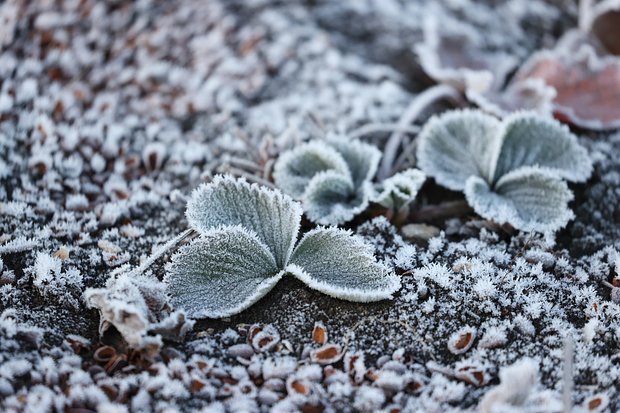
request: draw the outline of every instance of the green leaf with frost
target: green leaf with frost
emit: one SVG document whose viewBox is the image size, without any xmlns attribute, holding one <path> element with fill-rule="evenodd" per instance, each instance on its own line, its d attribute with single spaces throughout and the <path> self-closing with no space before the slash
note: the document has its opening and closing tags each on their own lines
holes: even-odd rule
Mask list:
<svg viewBox="0 0 620 413">
<path fill-rule="evenodd" d="M 573 216 L 568 205 L 573 196 L 563 179 L 583 183 L 592 173 L 592 163 L 587 153 L 567 127 L 554 120 L 541 117 L 533 113 L 525 112 L 516 113 L 501 121 L 475 110 L 449 112 L 431 119 L 421 131 L 417 155 L 419 167 L 439 183 L 451 189 L 465 192 L 467 201 L 480 216 L 502 223 L 508 223 L 521 230 L 528 231 L 549 232 L 564 227 Z"/>
<path fill-rule="evenodd" d="M 290 151 L 282 153 L 275 164 L 273 175 L 275 183 L 279 187 L 286 193 L 295 199 L 301 199 L 307 186 L 310 181 L 317 173 L 330 170 L 336 171 L 344 175 L 348 175 L 350 173 L 345 159 L 337 152 L 328 147 L 323 142 L 315 141 L 298 146 Z"/>
<path fill-rule="evenodd" d="M 426 180 L 426 176 L 420 170 L 414 169 L 409 169 L 398 173 L 380 183 L 375 186 L 372 201 L 380 204 L 395 211 L 398 211 L 407 206 L 415 199 L 419 190 Z"/>
<path fill-rule="evenodd" d="M 366 209 L 369 203 L 368 190 L 368 183 L 363 183 L 360 187 L 356 188 L 348 175 L 344 175 L 334 171 L 324 171 L 315 175 L 308 185 L 302 199 L 303 208 L 307 216 L 312 221 L 324 225 L 337 225 L 349 221 Z"/>
<path fill-rule="evenodd" d="M 349 231 L 333 227 L 329 228 L 320 227 L 305 234 L 296 248 L 286 270 L 312 288 L 337 298 L 360 302 L 374 301 L 391 298 L 393 293 L 400 288 L 400 278 L 390 273 L 387 267 L 378 263 L 373 256 L 372 247 L 364 243 L 360 237 L 352 235 Z"/>
<path fill-rule="evenodd" d="M 376 147 L 356 140 L 349 140 L 340 136 L 333 136 L 324 140 L 307 143 L 282 154 L 274 165 L 274 180 L 277 186 L 293 197 L 302 201 L 304 210 L 311 221 L 324 225 L 339 225 L 351 220 L 368 207 L 372 193 L 371 180 L 376 173 L 382 153 Z"/>
<path fill-rule="evenodd" d="M 496 118 L 476 110 L 458 110 L 448 112 L 440 116 L 431 118 L 420 133 L 418 137 L 418 148 L 417 152 L 418 166 L 428 175 L 432 176 L 441 185 L 453 190 L 462 191 L 469 176 L 479 176 L 489 181 L 493 178 L 494 166 L 501 147 L 501 139 L 499 135 L 501 124 Z"/>
<path fill-rule="evenodd" d="M 558 178 L 552 171 L 533 167 L 522 167 L 501 177 L 492 190 L 486 181 L 478 177 L 473 176 L 469 178 L 466 185 L 465 194 L 468 202 L 480 216 L 502 224 L 507 223 L 520 230 L 530 232 L 534 231 L 541 232 L 553 231 L 566 225 L 574 216 L 567 204 L 574 198 L 566 183 Z"/>
<path fill-rule="evenodd" d="M 518 112 L 506 118 L 504 125 L 502 146 L 495 169 L 494 182 L 509 172 L 524 166 L 539 166 L 555 171 L 561 178 L 575 182 L 585 182 L 591 174 L 593 168 L 592 163 L 585 148 L 578 144 L 576 137 L 570 131 L 567 126 L 551 119 L 544 118 L 525 112 Z"/>
<path fill-rule="evenodd" d="M 270 291 L 284 274 L 279 268 L 272 253 L 256 234 L 239 226 L 213 230 L 192 243 L 181 248 L 169 265 L 165 281 L 168 285 L 172 304 L 176 307 L 183 308 L 195 318 L 217 318 L 229 316 L 238 313 L 252 305 Z"/>
<path fill-rule="evenodd" d="M 167 267 L 167 273 L 164 279 L 173 304 L 187 311 L 191 317 L 223 317 L 235 314 L 249 307 L 272 289 L 282 276 L 291 273 L 307 283 L 311 287 L 333 296 L 353 301 L 369 302 L 389 298 L 400 286 L 399 279 L 374 259 L 372 248 L 350 233 L 336 228 L 323 228 L 308 233 L 295 249 L 301 215 L 301 209 L 298 203 L 279 192 L 229 177 L 216 177 L 211 183 L 203 185 L 193 193 L 186 213 L 191 225 L 201 234 L 200 238 L 181 248 Z M 339 176 L 334 170 L 323 173 Z"/>
<path fill-rule="evenodd" d="M 270 250 L 274 256 L 278 266 L 283 266 L 290 256 L 301 221 L 301 207 L 289 197 L 278 191 L 267 191 L 256 185 L 251 185 L 244 181 L 235 179 L 230 176 L 216 176 L 211 184 L 204 184 L 194 190 L 187 206 L 186 215 L 189 225 L 201 234 L 206 235 L 212 230 L 219 227 L 240 225 L 249 230 L 253 231 L 258 237 Z"/>
<path fill-rule="evenodd" d="M 346 163 L 353 183 L 357 187 L 361 186 L 364 182 L 372 180 L 377 170 L 381 156 L 381 152 L 375 146 L 356 140 L 349 140 L 341 136 L 327 138 L 326 142 L 340 154 Z"/>
</svg>

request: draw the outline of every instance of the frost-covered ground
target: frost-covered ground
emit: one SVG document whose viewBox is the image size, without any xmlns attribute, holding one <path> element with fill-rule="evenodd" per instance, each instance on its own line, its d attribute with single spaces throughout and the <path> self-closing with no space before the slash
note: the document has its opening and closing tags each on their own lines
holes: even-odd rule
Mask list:
<svg viewBox="0 0 620 413">
<path fill-rule="evenodd" d="M 113 330 L 100 339 L 98 311 L 86 308 L 82 295 L 88 287 L 103 287 L 112 272 L 124 264 L 137 265 L 160 245 L 186 229 L 184 200 L 192 189 L 217 173 L 245 174 L 258 181 L 270 181 L 269 168 L 278 152 L 307 138 L 330 132 L 352 132 L 365 125 L 395 124 L 414 96 L 432 83 L 418 67 L 411 45 L 421 40 L 423 20 L 431 15 L 440 16 L 447 25 L 456 20 L 484 31 L 485 47 L 509 53 L 522 60 L 539 48 L 553 45 L 558 36 L 576 23 L 576 4 L 533 0 L 487 1 L 309 1 L 305 2 L 189 0 L 171 1 L 11 1 L 0 4 L 0 363 L 0 411 L 124 412 L 163 411 L 376 411 L 397 412 L 496 411 L 509 412 L 617 411 L 620 407 L 620 290 L 608 286 L 620 277 L 620 134 L 598 134 L 579 137 L 595 161 L 595 173 L 587 184 L 573 186 L 575 220 L 554 238 L 507 232 L 472 215 L 428 222 L 443 232 L 431 238 L 407 238 L 384 219 L 363 216 L 349 226 L 377 247 L 377 256 L 396 267 L 404 285 L 394 300 L 371 304 L 354 304 L 329 298 L 293 280 L 284 280 L 253 308 L 227 320 L 199 320 L 183 342 L 153 340 L 150 347 L 131 351 Z M 413 208 L 460 197 L 427 182 Z M 389 132 L 373 132 L 363 138 L 382 147 Z M 165 258 L 152 268 L 161 279 Z"/>
</svg>

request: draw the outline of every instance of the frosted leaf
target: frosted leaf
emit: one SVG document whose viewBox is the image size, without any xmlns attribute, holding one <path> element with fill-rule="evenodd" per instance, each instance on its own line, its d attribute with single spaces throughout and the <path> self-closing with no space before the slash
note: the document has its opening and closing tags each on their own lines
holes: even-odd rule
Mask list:
<svg viewBox="0 0 620 413">
<path fill-rule="evenodd" d="M 415 199 L 420 188 L 424 184 L 426 177 L 422 172 L 416 169 L 409 169 L 398 173 L 378 184 L 375 188 L 375 192 L 372 201 L 391 209 L 397 211 L 406 206 Z"/>
<path fill-rule="evenodd" d="M 393 293 L 400 288 L 400 280 L 398 276 L 391 274 L 385 266 L 377 262 L 373 255 L 373 249 L 360 238 L 352 235 L 349 231 L 336 228 L 324 228 L 320 227 L 305 234 L 297 246 L 286 269 L 289 272 L 312 288 L 337 298 L 360 302 L 368 302 L 391 298 Z"/>
<path fill-rule="evenodd" d="M 355 187 L 361 186 L 363 182 L 372 180 L 377 170 L 381 156 L 381 152 L 376 147 L 358 140 L 351 140 L 341 137 L 333 137 L 327 140 L 327 143 L 338 151 L 345 161 L 349 171 L 352 180 Z"/>
<path fill-rule="evenodd" d="M 348 174 L 349 170 L 345 161 L 339 154 L 323 142 L 315 141 L 297 147 L 290 151 L 285 152 L 280 155 L 274 166 L 274 170 L 273 175 L 276 185 L 295 199 L 300 199 L 313 176 L 320 172 L 330 170 L 334 170 L 344 174 Z"/>
<path fill-rule="evenodd" d="M 555 121 L 537 116 L 526 112 L 514 114 L 505 120 L 505 127 L 502 146 L 495 170 L 494 182 L 499 179 L 508 172 L 524 166 L 537 166 L 552 169 L 557 172 L 559 176 L 570 181 L 583 182 L 588 179 L 592 171 L 592 164 L 586 151 L 577 141 L 576 137 L 569 131 L 567 127 Z"/>
<path fill-rule="evenodd" d="M 479 177 L 473 176 L 468 179 L 465 192 L 468 203 L 472 206 L 476 213 L 485 218 L 493 220 L 501 224 L 508 223 L 519 230 L 543 232 L 554 231 L 565 226 L 574 215 L 568 207 L 568 203 L 573 197 L 565 182 L 559 179 L 552 171 L 531 167 L 524 167 L 504 175 L 491 190 L 488 183 Z"/>
<path fill-rule="evenodd" d="M 418 138 L 419 142 L 417 153 L 417 157 L 420 168 L 426 173 L 434 178 L 440 184 L 452 190 L 463 190 L 468 177 L 473 175 L 482 177 L 490 181 L 494 174 L 495 161 L 500 151 L 501 140 L 498 134 L 501 124 L 498 120 L 479 111 L 466 110 L 462 111 L 453 111 L 434 117 L 426 123 Z"/>
<path fill-rule="evenodd" d="M 324 225 L 338 225 L 346 222 L 350 220 L 356 215 L 365 210 L 369 203 L 368 196 L 368 183 L 363 183 L 361 187 L 356 190 L 350 177 L 331 170 L 318 173 L 310 182 L 302 200 L 303 208 L 311 221 Z"/>
<path fill-rule="evenodd" d="M 184 309 L 190 317 L 203 318 L 207 317 L 214 318 L 226 317 L 240 312 L 250 306 L 268 293 L 283 275 L 269 249 L 256 234 L 241 227 L 237 226 L 218 229 L 204 234 L 201 238 L 182 248 L 173 258 L 167 269 L 166 280 L 171 297 L 171 303 L 176 307 Z"/>
<path fill-rule="evenodd" d="M 146 334 L 149 323 L 149 308 L 137 284 L 132 278 L 125 275 L 121 275 L 116 278 L 110 278 L 107 283 L 106 288 L 92 288 L 85 290 L 84 299 L 88 307 L 98 309 L 100 313 L 100 321 L 99 332 L 102 336 L 112 324 L 131 347 L 140 347 L 143 338 Z M 160 282 L 153 280 L 155 285 Z"/>
<path fill-rule="evenodd" d="M 620 93 L 620 63 L 615 56 L 599 57 L 593 47 L 588 44 L 583 44 L 576 53 L 573 49 L 567 50 L 559 47 L 558 50 L 550 51 L 545 50 L 534 54 L 524 63 L 515 76 L 513 83 L 522 83 L 528 80 L 537 79 L 544 81 L 546 85 L 555 89 L 556 93 L 552 103 L 552 109 L 555 117 L 565 122 L 593 130 L 608 130 L 620 127 L 620 101 L 618 97 Z"/>
<path fill-rule="evenodd" d="M 272 253 L 278 267 L 283 267 L 290 256 L 299 229 L 302 212 L 300 206 L 289 197 L 280 192 L 267 189 L 230 176 L 216 176 L 211 183 L 202 185 L 194 190 L 187 206 L 186 214 L 189 225 L 202 234 L 208 234 L 212 229 L 223 226 L 231 226 L 240 225 L 256 234 L 258 238 Z"/>
<path fill-rule="evenodd" d="M 483 93 L 469 90 L 466 94 L 468 100 L 486 112 L 502 118 L 515 111 L 522 110 L 531 110 L 539 114 L 546 116 L 551 116 L 553 107 L 552 102 L 556 95 L 556 90 L 552 87 L 547 85 L 542 79 L 534 78 L 530 78 L 519 81 L 511 81 L 505 87 L 499 88 L 494 88 Z"/>
</svg>

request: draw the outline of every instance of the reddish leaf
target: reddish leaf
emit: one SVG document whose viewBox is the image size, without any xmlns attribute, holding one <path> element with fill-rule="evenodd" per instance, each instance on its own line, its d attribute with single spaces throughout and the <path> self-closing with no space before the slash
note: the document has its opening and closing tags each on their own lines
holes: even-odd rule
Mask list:
<svg viewBox="0 0 620 413">
<path fill-rule="evenodd" d="M 616 55 L 620 55 L 620 0 L 609 0 L 599 3 L 592 11 L 592 19 L 589 25 L 589 30 L 605 48 L 610 53 Z"/>
<path fill-rule="evenodd" d="M 541 79 L 556 90 L 556 95 L 553 101 L 553 110 L 555 117 L 562 121 L 574 124 L 581 127 L 598 130 L 613 129 L 620 127 L 620 59 L 613 57 L 598 57 L 590 47 L 584 46 L 577 55 L 571 56 L 566 53 L 546 51 L 536 53 L 523 65 L 513 82 L 519 84 L 529 79 Z"/>
</svg>

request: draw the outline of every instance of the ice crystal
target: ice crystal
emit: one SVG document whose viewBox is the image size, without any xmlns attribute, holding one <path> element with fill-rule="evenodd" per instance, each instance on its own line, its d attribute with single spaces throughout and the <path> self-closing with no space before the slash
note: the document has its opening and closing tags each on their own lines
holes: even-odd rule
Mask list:
<svg viewBox="0 0 620 413">
<path fill-rule="evenodd" d="M 59 258 L 42 253 L 38 253 L 35 260 L 33 267 L 28 269 L 33 273 L 33 284 L 40 294 L 46 297 L 54 297 L 58 298 L 60 302 L 75 308 L 79 308 L 79 303 L 75 296 L 77 291 L 81 291 L 83 283 L 82 276 L 79 271 L 74 268 L 69 268 L 62 272 L 62 262 Z"/>
<path fill-rule="evenodd" d="M 583 183 L 592 173 L 592 163 L 585 149 L 579 145 L 575 136 L 565 127 L 556 122 L 525 112 L 514 114 L 502 121 L 478 111 L 467 110 L 450 112 L 429 120 L 421 133 L 417 155 L 420 167 L 440 184 L 454 190 L 464 191 L 468 202 L 478 214 L 501 224 L 508 223 L 518 229 L 528 231 L 551 232 L 563 227 L 574 216 L 567 205 L 573 196 L 564 180 Z"/>
</svg>

